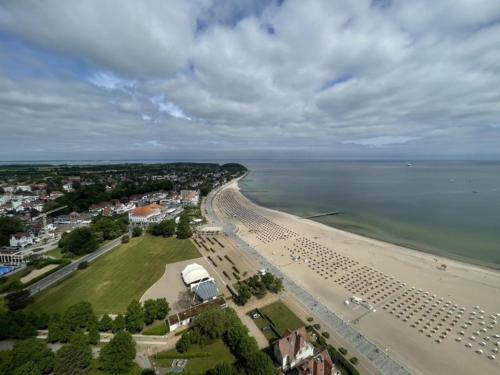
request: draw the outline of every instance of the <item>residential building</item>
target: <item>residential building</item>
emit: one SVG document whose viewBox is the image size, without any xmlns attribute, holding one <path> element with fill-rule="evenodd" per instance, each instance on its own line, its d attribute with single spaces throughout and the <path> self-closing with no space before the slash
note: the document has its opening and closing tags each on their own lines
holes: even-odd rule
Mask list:
<svg viewBox="0 0 500 375">
<path fill-rule="evenodd" d="M 341 374 L 336 368 L 327 350 L 324 350 L 298 364 L 295 368 L 288 372 L 289 374 L 294 375 L 339 375 Z"/>
<path fill-rule="evenodd" d="M 14 248 L 18 248 L 18 247 L 22 248 L 33 245 L 34 241 L 33 237 L 31 234 L 23 232 L 18 232 L 14 234 L 13 234 L 10 239 L 10 246 Z"/>
<path fill-rule="evenodd" d="M 314 346 L 309 341 L 305 327 L 300 328 L 291 332 L 276 342 L 274 346 L 274 354 L 281 368 L 285 372 L 293 368 L 301 362 L 314 355 Z"/>
</svg>

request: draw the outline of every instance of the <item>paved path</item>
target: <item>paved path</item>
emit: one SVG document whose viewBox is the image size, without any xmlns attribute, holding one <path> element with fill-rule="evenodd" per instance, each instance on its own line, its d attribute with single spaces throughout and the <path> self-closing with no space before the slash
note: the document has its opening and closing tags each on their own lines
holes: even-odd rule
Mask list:
<svg viewBox="0 0 500 375">
<path fill-rule="evenodd" d="M 271 263 L 265 258 L 255 249 L 236 235 L 238 228 L 234 223 L 223 221 L 215 212 L 213 207 L 215 196 L 227 185 L 223 185 L 209 194 L 206 200 L 206 207 L 207 215 L 215 225 L 222 227 L 224 232 L 244 251 L 255 259 L 262 267 L 267 269 L 277 276 L 282 278 L 284 286 L 287 292 L 291 293 L 307 308 L 327 324 L 330 330 L 334 331 L 371 362 L 382 374 L 395 375 L 409 375 L 410 371 L 390 357 L 383 349 L 370 341 L 352 326 L 341 318 L 289 277 Z"/>
</svg>

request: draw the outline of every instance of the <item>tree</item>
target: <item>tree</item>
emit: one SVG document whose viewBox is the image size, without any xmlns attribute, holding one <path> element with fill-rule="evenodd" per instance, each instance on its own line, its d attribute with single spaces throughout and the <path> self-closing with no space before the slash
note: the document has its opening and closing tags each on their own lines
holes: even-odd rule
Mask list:
<svg viewBox="0 0 500 375">
<path fill-rule="evenodd" d="M 125 318 L 122 316 L 124 315 L 118 314 L 113 321 L 112 329 L 113 333 L 116 333 L 125 329 Z"/>
<path fill-rule="evenodd" d="M 90 368 L 92 357 L 91 347 L 84 341 L 80 338 L 72 339 L 71 343 L 63 346 L 58 350 L 55 356 L 54 375 L 60 375 L 87 374 L 90 370 Z"/>
<path fill-rule="evenodd" d="M 47 374 L 51 373 L 54 365 L 54 353 L 48 348 L 46 343 L 33 338 L 30 339 L 24 340 L 16 343 L 12 351 L 12 357 L 10 366 L 12 370 L 21 367 L 31 361 L 34 365 L 34 366 L 27 367 L 17 371 L 20 374 L 30 373 Z M 28 368 L 32 370 L 32 372 L 27 372 Z"/>
<path fill-rule="evenodd" d="M 22 309 L 33 302 L 33 298 L 29 290 L 21 290 L 8 294 L 5 298 L 7 302 L 7 305 L 10 310 L 17 310 Z"/>
<path fill-rule="evenodd" d="M 80 228 L 72 231 L 63 236 L 59 242 L 59 246 L 63 252 L 70 252 L 76 255 L 84 255 L 90 253 L 94 251 L 98 248 L 98 242 L 96 237 L 93 231 L 89 228 Z"/>
<path fill-rule="evenodd" d="M 146 300 L 144 303 L 144 321 L 146 325 L 148 325 L 152 323 L 156 318 L 157 320 L 158 310 L 158 306 L 155 300 L 149 299 L 151 300 Z"/>
<path fill-rule="evenodd" d="M 99 368 L 104 371 L 113 374 L 124 373 L 130 370 L 136 355 L 135 343 L 130 333 L 121 331 L 115 335 L 111 341 L 102 348 L 99 357 Z"/>
<path fill-rule="evenodd" d="M 172 220 L 167 220 L 162 223 L 163 225 L 163 235 L 167 237 L 170 237 L 174 235 L 176 230 L 176 227 L 175 222 L 172 218 Z"/>
<path fill-rule="evenodd" d="M 104 314 L 99 322 L 99 331 L 104 332 L 113 330 L 112 329 L 113 325 L 113 321 L 110 317 L 109 315 L 105 314 L 105 316 Z"/>
<path fill-rule="evenodd" d="M 276 370 L 272 361 L 270 357 L 259 350 L 255 350 L 249 354 L 246 358 L 241 358 L 243 365 L 245 369 L 246 373 L 254 375 L 276 375 Z"/>
<path fill-rule="evenodd" d="M 251 290 L 248 285 L 244 283 L 240 283 L 238 286 L 238 295 L 236 298 L 237 305 L 238 304 L 242 306 L 245 305 L 247 301 L 251 298 L 252 295 Z"/>
<path fill-rule="evenodd" d="M 89 344 L 93 345 L 97 345 L 98 344 L 100 340 L 100 335 L 96 325 L 90 327 L 88 333 L 87 339 Z"/>
<path fill-rule="evenodd" d="M 103 217 L 99 216 L 94 218 L 92 224 L 91 222 L 91 227 L 92 231 L 102 233 L 103 240 L 108 240 L 116 238 L 127 231 L 127 224 L 119 219 L 115 219 L 108 217 Z"/>
<path fill-rule="evenodd" d="M 88 302 L 80 302 L 71 306 L 65 311 L 63 320 L 65 325 L 71 330 L 74 331 L 80 328 L 85 328 L 86 330 L 89 326 L 89 321 L 95 321 L 96 319 L 91 304 Z"/>
<path fill-rule="evenodd" d="M 191 337 L 190 332 L 185 332 L 177 342 L 176 345 L 176 350 L 180 353 L 184 353 L 188 351 L 190 347 L 191 343 Z"/>
<path fill-rule="evenodd" d="M 129 235 L 123 235 L 121 238 L 121 243 L 124 244 L 128 243 L 130 240 L 130 239 Z"/>
<path fill-rule="evenodd" d="M 170 308 L 168 303 L 165 298 L 158 298 L 160 299 L 156 299 L 157 311 L 156 319 L 161 320 L 165 319 L 169 312 L 170 312 Z"/>
<path fill-rule="evenodd" d="M 134 237 L 138 237 L 142 235 L 143 231 L 141 227 L 134 227 L 132 231 L 132 236 Z"/>
<path fill-rule="evenodd" d="M 137 300 L 132 300 L 127 308 L 127 312 L 125 318 L 125 324 L 128 331 L 134 333 L 138 333 L 143 329 L 144 325 L 144 312 L 142 307 Z"/>
<path fill-rule="evenodd" d="M 182 239 L 186 239 L 192 236 L 192 231 L 190 225 L 190 221 L 189 217 L 190 216 L 185 213 L 183 213 L 180 217 L 179 223 L 177 227 L 177 238 Z"/>
<path fill-rule="evenodd" d="M 5 217 L 0 217 L 0 246 L 9 246 L 10 237 L 17 232 L 23 232 L 25 228 L 21 221 L 19 219 L 3 216 Z"/>
<path fill-rule="evenodd" d="M 50 316 L 46 313 L 42 313 L 37 317 L 37 321 L 36 323 L 37 327 L 35 328 L 40 329 L 47 329 L 50 320 Z"/>
</svg>

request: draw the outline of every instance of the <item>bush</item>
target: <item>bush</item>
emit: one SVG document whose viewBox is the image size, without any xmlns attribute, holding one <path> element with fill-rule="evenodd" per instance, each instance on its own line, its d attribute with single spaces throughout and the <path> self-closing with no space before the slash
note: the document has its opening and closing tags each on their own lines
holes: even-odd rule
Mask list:
<svg viewBox="0 0 500 375">
<path fill-rule="evenodd" d="M 328 332 L 324 331 L 323 333 L 322 331 L 322 336 L 328 339 L 330 336 L 330 334 Z"/>
<path fill-rule="evenodd" d="M 320 328 L 320 324 L 316 323 L 317 324 L 313 324 L 314 329 L 319 330 Z"/>
<path fill-rule="evenodd" d="M 27 306 L 33 302 L 34 300 L 29 290 L 21 290 L 8 294 L 5 298 L 8 308 L 13 311 L 25 308 Z"/>
<path fill-rule="evenodd" d="M 348 353 L 347 349 L 346 349 L 343 347 L 339 347 L 338 351 L 342 354 L 345 355 Z"/>
<path fill-rule="evenodd" d="M 359 361 L 357 357 L 352 357 L 351 359 L 350 357 L 350 362 L 355 365 L 359 363 Z"/>
<path fill-rule="evenodd" d="M 128 243 L 130 239 L 128 235 L 125 235 L 121 237 L 121 243 L 124 244 Z"/>
<path fill-rule="evenodd" d="M 134 227 L 132 231 L 132 237 L 137 237 L 141 236 L 143 232 L 142 228 L 138 227 Z"/>
<path fill-rule="evenodd" d="M 314 320 L 313 317 L 307 317 L 307 321 L 310 322 L 312 322 Z"/>
</svg>

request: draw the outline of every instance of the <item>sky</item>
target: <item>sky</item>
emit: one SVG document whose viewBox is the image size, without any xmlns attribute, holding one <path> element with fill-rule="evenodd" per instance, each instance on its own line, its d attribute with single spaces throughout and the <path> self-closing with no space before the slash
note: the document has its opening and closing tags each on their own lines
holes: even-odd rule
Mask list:
<svg viewBox="0 0 500 375">
<path fill-rule="evenodd" d="M 0 0 L 0 160 L 185 159 L 305 158 L 358 159 L 500 159 L 500 0 L 267 0 L 150 0 L 146 1 L 100 0 Z"/>
</svg>

